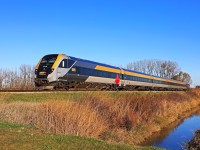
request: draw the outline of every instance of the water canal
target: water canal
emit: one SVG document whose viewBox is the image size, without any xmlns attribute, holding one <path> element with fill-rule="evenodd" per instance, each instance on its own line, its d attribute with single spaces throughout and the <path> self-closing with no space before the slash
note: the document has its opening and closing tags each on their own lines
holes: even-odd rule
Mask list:
<svg viewBox="0 0 200 150">
<path fill-rule="evenodd" d="M 180 150 L 184 149 L 185 145 L 185 143 L 191 140 L 194 135 L 194 132 L 199 129 L 200 129 L 200 110 L 196 111 L 191 115 L 187 116 L 186 114 L 186 118 L 178 121 L 172 124 L 168 127 L 162 130 L 161 131 L 161 132 L 155 134 L 151 137 L 145 142 L 141 144 L 144 146 L 154 146 L 167 149 L 168 150 Z"/>
</svg>

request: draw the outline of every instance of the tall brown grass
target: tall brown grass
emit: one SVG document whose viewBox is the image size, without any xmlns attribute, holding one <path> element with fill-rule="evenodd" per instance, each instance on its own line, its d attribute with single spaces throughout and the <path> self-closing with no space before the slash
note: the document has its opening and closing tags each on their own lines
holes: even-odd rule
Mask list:
<svg viewBox="0 0 200 150">
<path fill-rule="evenodd" d="M 52 101 L 44 103 L 30 103 L 18 102 L 7 104 L 0 104 L 0 120 L 4 120 L 26 124 L 33 126 L 42 130 L 42 131 L 46 131 L 56 133 L 61 133 L 71 135 L 77 135 L 91 137 L 97 137 L 107 128 L 106 124 L 106 120 L 105 120 L 93 110 L 91 108 L 89 105 L 81 105 L 77 103 L 73 102 L 55 102 Z"/>
<path fill-rule="evenodd" d="M 112 141 L 136 144 L 142 141 L 154 132 L 159 130 L 181 117 L 184 112 L 200 105 L 200 90 L 194 90 L 187 92 L 151 93 L 153 92 L 145 93 L 128 93 L 118 94 L 118 96 L 107 93 L 96 92 L 83 95 L 81 101 L 72 101 L 68 100 L 66 101 L 50 100 L 47 102 L 33 103 L 35 102 L 14 102 L 10 103 L 2 102 L 0 105 L 0 120 L 4 120 L 19 123 L 28 124 L 40 129 L 44 132 L 60 133 L 62 134 L 82 136 L 91 137 L 105 140 Z"/>
</svg>

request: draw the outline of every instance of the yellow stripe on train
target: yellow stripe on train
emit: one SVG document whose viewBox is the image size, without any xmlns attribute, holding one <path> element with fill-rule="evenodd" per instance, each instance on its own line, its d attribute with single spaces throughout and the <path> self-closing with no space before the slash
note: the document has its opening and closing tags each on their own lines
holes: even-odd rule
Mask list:
<svg viewBox="0 0 200 150">
<path fill-rule="evenodd" d="M 97 70 L 105 71 L 115 73 L 120 73 L 128 75 L 133 76 L 144 78 L 156 80 L 161 81 L 173 83 L 179 84 L 183 84 L 183 82 L 177 81 L 172 81 L 167 79 L 159 78 L 151 76 L 141 74 L 128 71 L 121 70 L 108 67 L 98 65 L 94 68 Z"/>
<path fill-rule="evenodd" d="M 105 71 L 110 72 L 117 73 L 121 73 L 121 70 L 108 67 L 98 65 L 94 68 L 97 70 Z"/>
<path fill-rule="evenodd" d="M 41 58 L 36 67 L 36 69 L 38 69 L 40 64 L 42 60 Z"/>
<path fill-rule="evenodd" d="M 105 71 L 115 73 L 119 73 L 128 75 L 133 76 L 145 78 L 152 79 L 154 78 L 151 76 L 144 75 L 136 73 L 126 71 L 118 69 L 116 69 L 108 67 L 98 65 L 94 68 L 97 70 Z"/>
<path fill-rule="evenodd" d="M 52 69 L 54 69 L 60 64 L 58 64 L 62 58 L 63 58 L 64 54 L 59 54 L 57 57 L 56 61 L 55 62 L 52 67 Z"/>
<path fill-rule="evenodd" d="M 126 70 L 126 75 L 134 76 L 144 78 L 151 79 L 155 79 L 151 76 L 145 75 L 131 72 L 127 71 Z"/>
</svg>

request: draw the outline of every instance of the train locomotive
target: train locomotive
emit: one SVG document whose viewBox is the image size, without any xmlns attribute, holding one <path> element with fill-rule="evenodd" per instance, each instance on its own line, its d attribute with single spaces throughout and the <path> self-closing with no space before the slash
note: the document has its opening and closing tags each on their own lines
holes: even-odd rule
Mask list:
<svg viewBox="0 0 200 150">
<path fill-rule="evenodd" d="M 186 83 L 179 81 L 168 79 L 162 78 L 139 72 L 122 68 L 109 65 L 88 60 L 82 59 L 77 58 L 63 54 L 50 54 L 52 55 L 47 55 L 42 58 L 37 65 L 35 71 L 35 85 L 36 89 L 64 89 L 68 90 L 72 89 L 79 90 L 77 89 L 94 90 L 186 90 L 188 87 Z"/>
</svg>

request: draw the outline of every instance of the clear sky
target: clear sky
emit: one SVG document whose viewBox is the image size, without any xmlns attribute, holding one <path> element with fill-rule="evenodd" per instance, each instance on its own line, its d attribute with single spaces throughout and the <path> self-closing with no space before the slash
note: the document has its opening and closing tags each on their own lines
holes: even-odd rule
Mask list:
<svg viewBox="0 0 200 150">
<path fill-rule="evenodd" d="M 0 0 L 0 68 L 16 68 L 23 64 L 35 65 L 43 55 L 54 53 L 62 53 L 77 57 L 115 65 L 120 65 L 125 66 L 130 62 L 146 59 L 156 59 L 176 61 L 184 72 L 188 72 L 192 76 L 194 85 L 200 84 L 200 0 Z"/>
</svg>

